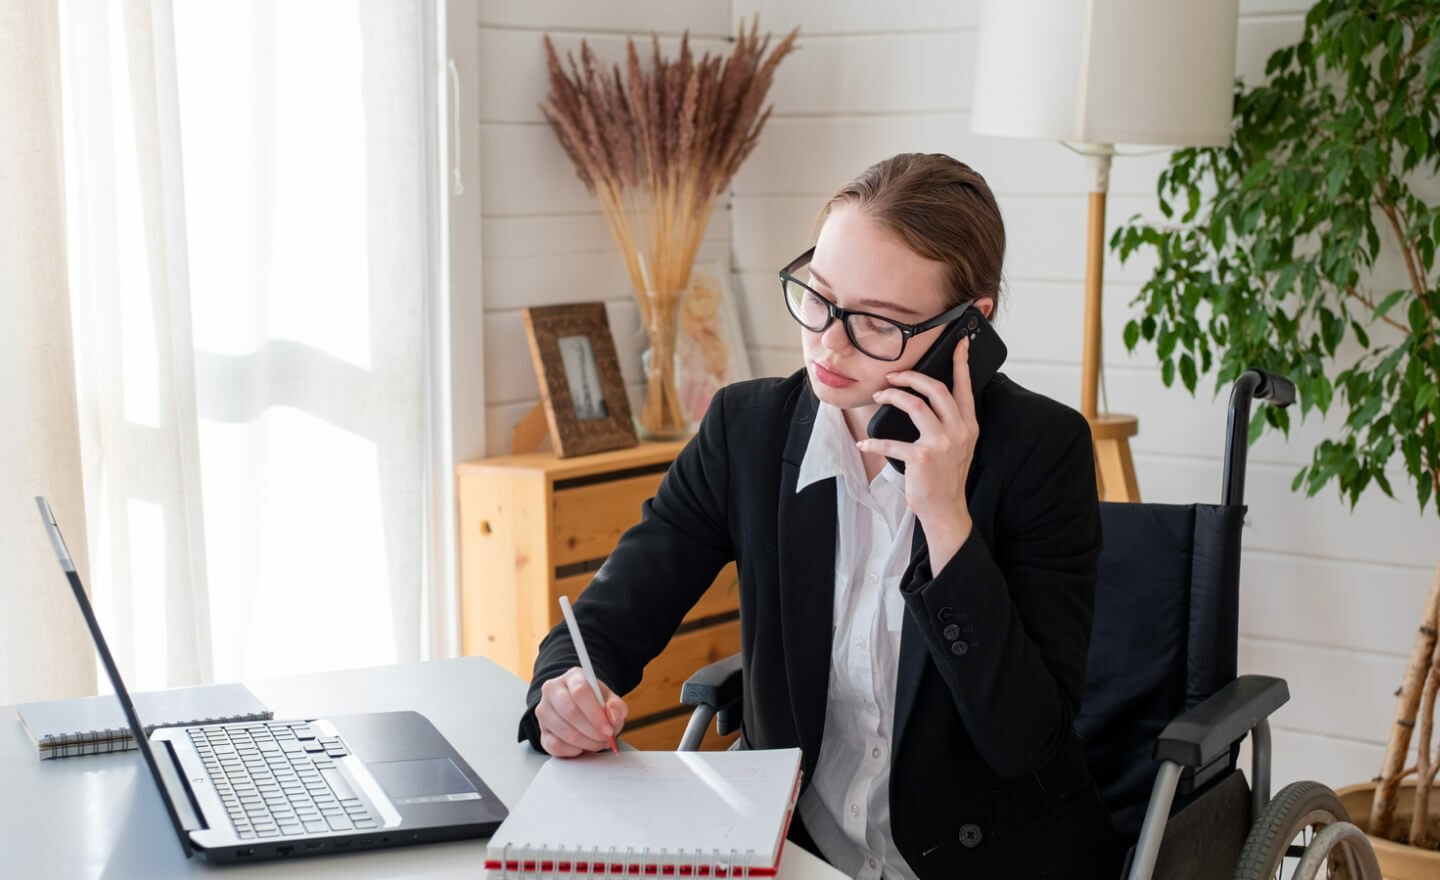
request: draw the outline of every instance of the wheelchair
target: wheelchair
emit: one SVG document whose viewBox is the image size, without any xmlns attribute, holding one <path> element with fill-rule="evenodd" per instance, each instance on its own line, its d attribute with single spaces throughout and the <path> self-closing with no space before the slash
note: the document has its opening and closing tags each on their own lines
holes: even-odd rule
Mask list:
<svg viewBox="0 0 1440 880">
<path fill-rule="evenodd" d="M 1221 504 L 1101 503 L 1104 544 L 1100 559 L 1084 698 L 1075 725 L 1116 832 L 1116 852 L 1126 852 L 1122 876 L 1134 880 L 1190 880 L 1278 878 L 1344 877 L 1353 880 L 1382 880 L 1375 854 L 1332 790 L 1317 782 L 1295 782 L 1271 798 L 1269 717 L 1290 698 L 1285 680 L 1257 674 L 1237 676 L 1238 598 L 1246 455 L 1252 399 L 1283 407 L 1295 402 L 1295 386 L 1285 379 L 1253 368 L 1236 380 L 1229 399 Z M 679 749 L 697 750 L 712 717 L 721 736 L 738 731 L 741 725 L 743 673 L 739 654 L 698 670 L 683 686 L 681 703 L 694 708 Z M 1244 736 L 1251 737 L 1251 782 L 1236 764 Z"/>
</svg>

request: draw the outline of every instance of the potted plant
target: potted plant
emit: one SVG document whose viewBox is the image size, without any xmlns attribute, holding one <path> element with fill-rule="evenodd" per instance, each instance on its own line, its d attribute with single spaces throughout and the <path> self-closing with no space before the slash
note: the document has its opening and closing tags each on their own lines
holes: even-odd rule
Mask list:
<svg viewBox="0 0 1440 880">
<path fill-rule="evenodd" d="M 1436 170 L 1440 159 L 1440 11 L 1428 0 L 1321 0 L 1308 12 L 1301 41 L 1271 54 L 1262 86 L 1236 86 L 1233 141 L 1226 147 L 1177 150 L 1158 180 L 1162 222 L 1132 218 L 1110 241 L 1123 260 L 1142 250 L 1153 253 L 1158 263 L 1135 300 L 1135 317 L 1125 326 L 1125 343 L 1132 351 L 1141 339 L 1153 342 L 1167 387 L 1177 378 L 1193 395 L 1200 375 L 1214 371 L 1219 389 L 1253 364 L 1289 377 L 1298 388 L 1302 412 L 1343 413 L 1344 421 L 1319 443 L 1291 486 L 1312 495 L 1332 483 L 1352 506 L 1370 488 L 1394 495 L 1385 467 L 1400 462 L 1422 512 L 1440 512 L 1440 290 L 1435 261 L 1440 225 Z M 1368 828 L 1378 851 L 1434 851 L 1440 839 L 1440 800 L 1434 787 L 1440 764 L 1434 742 L 1440 658 L 1435 632 L 1440 625 L 1439 571 L 1417 622 L 1417 638 L 1399 693 L 1399 705 L 1381 774 L 1373 786 L 1341 791 L 1356 823 Z M 1413 874 L 1388 862 L 1387 877 L 1440 877 L 1440 851 L 1425 854 L 1433 860 Z M 1265 408 L 1265 420 L 1252 423 L 1252 441 L 1268 425 L 1288 431 L 1287 409 Z M 1414 733 L 1416 765 L 1404 767 Z"/>
</svg>

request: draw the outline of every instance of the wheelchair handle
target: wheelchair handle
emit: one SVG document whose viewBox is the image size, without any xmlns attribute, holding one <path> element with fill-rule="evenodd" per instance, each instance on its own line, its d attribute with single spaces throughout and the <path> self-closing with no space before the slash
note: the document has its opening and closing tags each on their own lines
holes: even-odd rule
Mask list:
<svg viewBox="0 0 1440 880">
<path fill-rule="evenodd" d="M 1255 368 L 1250 368 L 1237 379 L 1233 386 L 1228 409 L 1226 447 L 1222 480 L 1222 505 L 1243 505 L 1251 402 L 1256 399 L 1265 401 L 1275 406 L 1286 407 L 1296 401 L 1295 385 L 1287 378 Z"/>
</svg>

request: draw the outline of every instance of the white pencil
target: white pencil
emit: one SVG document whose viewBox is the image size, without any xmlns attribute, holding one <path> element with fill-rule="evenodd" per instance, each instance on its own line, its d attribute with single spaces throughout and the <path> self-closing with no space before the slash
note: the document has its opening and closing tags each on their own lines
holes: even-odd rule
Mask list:
<svg viewBox="0 0 1440 880">
<path fill-rule="evenodd" d="M 603 709 L 606 701 L 601 691 L 578 624 L 568 597 L 562 594 L 559 599 L 561 610 L 578 656 L 582 672 Z M 608 738 L 612 752 L 619 753 L 615 738 L 611 734 Z"/>
</svg>

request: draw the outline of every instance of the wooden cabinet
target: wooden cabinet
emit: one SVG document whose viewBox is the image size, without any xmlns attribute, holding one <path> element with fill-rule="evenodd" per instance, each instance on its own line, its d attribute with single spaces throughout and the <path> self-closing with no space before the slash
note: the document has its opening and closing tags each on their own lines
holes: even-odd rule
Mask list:
<svg viewBox="0 0 1440 880">
<path fill-rule="evenodd" d="M 642 503 L 652 495 L 683 443 L 643 443 L 635 448 L 562 459 L 548 453 L 514 455 L 463 463 L 458 468 L 463 652 L 484 655 L 526 679 L 531 678 L 540 639 L 561 620 L 559 596 L 578 597 L 624 531 L 639 520 Z M 640 748 L 673 749 L 683 732 L 689 709 L 678 704 L 682 683 L 697 668 L 739 650 L 738 585 L 733 564 L 723 570 L 712 587 L 687 616 L 665 651 L 647 666 L 642 683 L 626 697 L 631 712 L 622 738 Z M 705 746 L 724 747 L 734 738 L 717 738 L 712 727 Z"/>
</svg>

